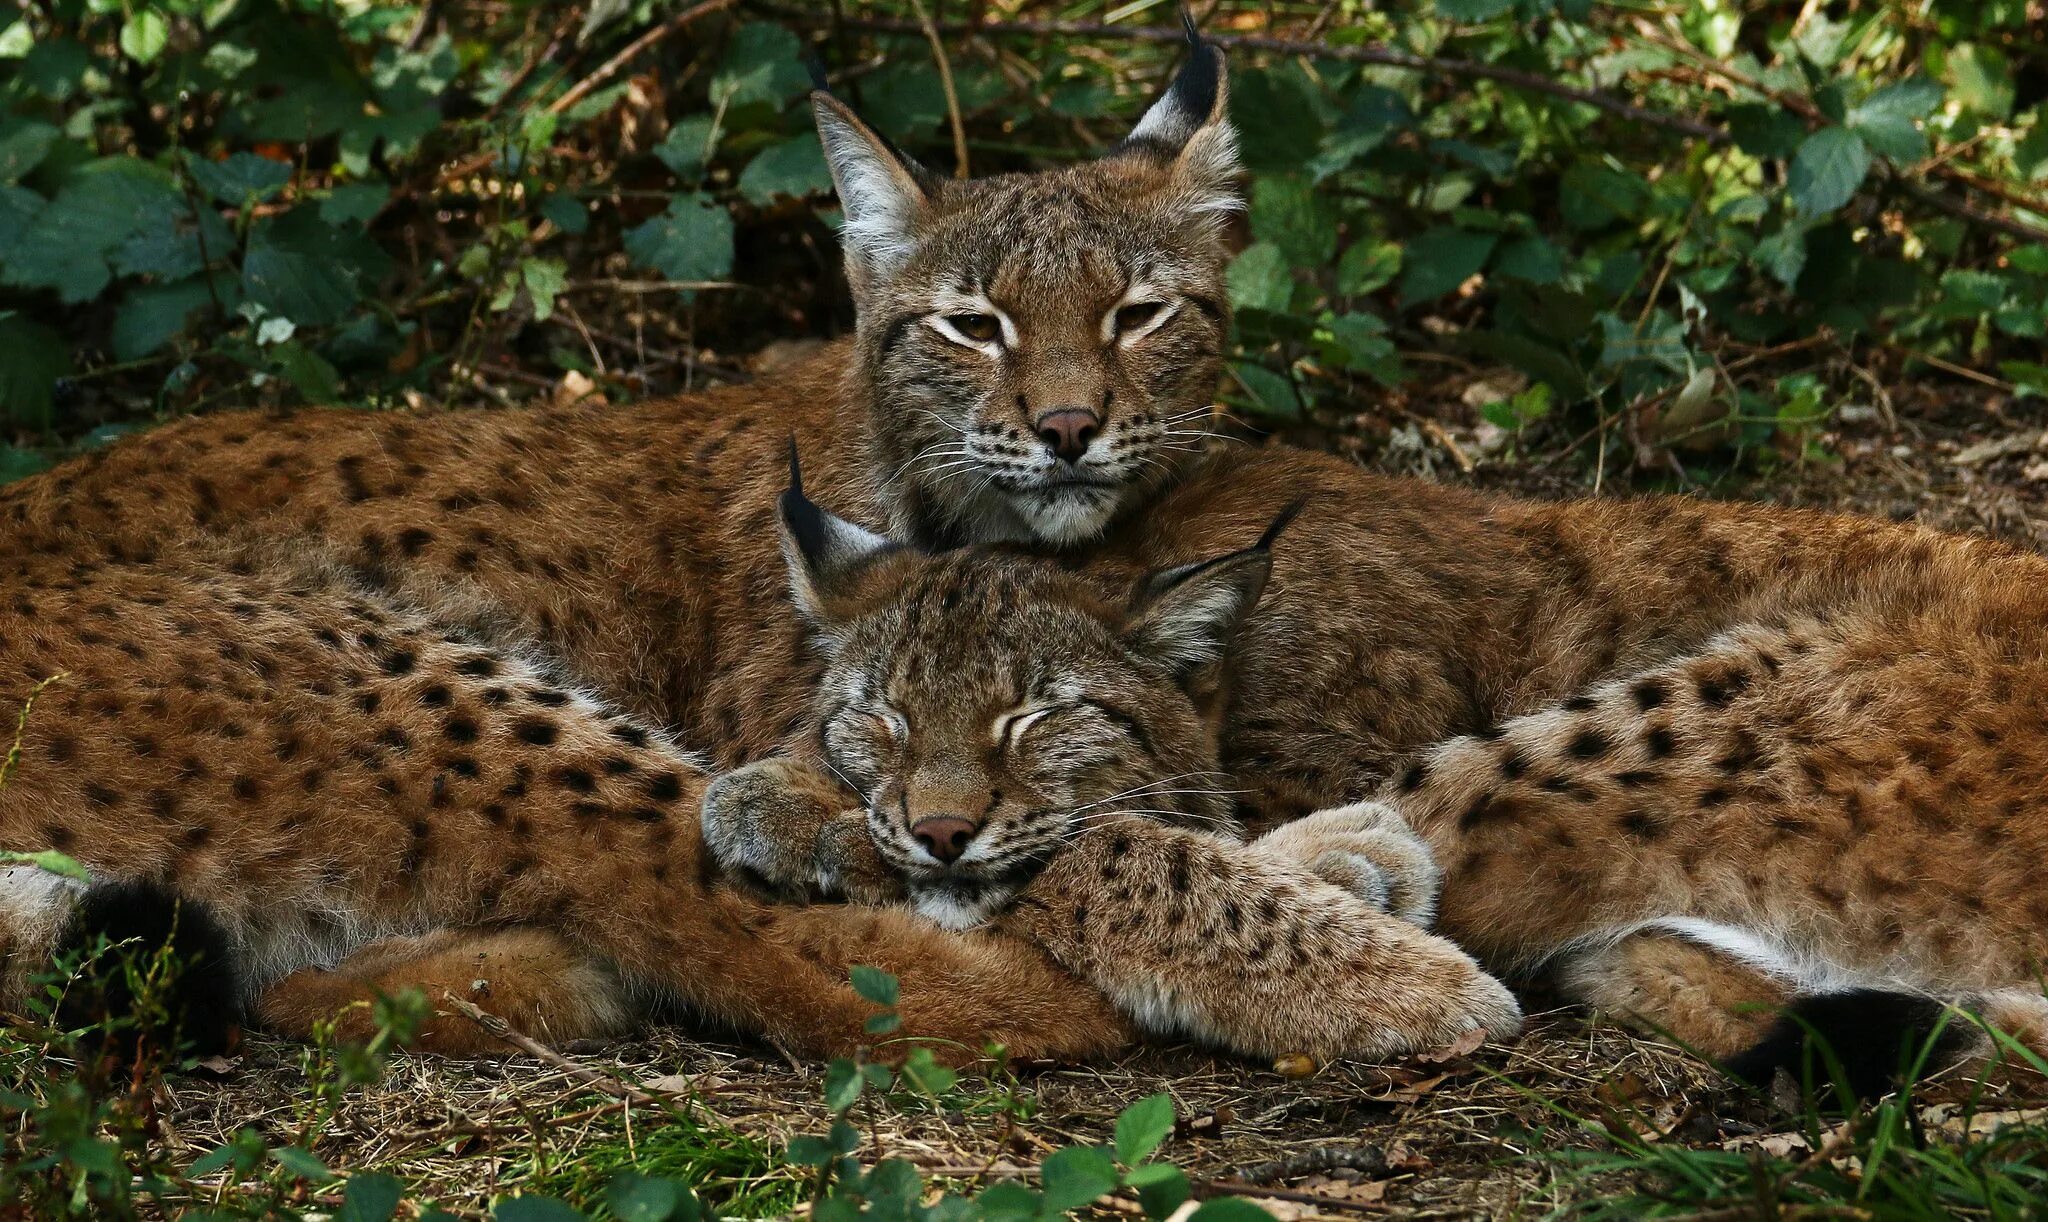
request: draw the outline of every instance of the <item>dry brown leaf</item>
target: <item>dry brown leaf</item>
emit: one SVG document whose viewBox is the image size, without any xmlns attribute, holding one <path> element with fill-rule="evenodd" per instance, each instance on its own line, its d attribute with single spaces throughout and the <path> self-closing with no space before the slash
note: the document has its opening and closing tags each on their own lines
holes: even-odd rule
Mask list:
<svg viewBox="0 0 2048 1222">
<path fill-rule="evenodd" d="M 1442 1047 L 1417 1053 L 1415 1060 L 1427 1064 L 1442 1064 L 1471 1055 L 1483 1045 L 1488 1037 L 1488 1031 L 1482 1027 L 1475 1027 L 1464 1033 L 1451 1043 Z"/>
<path fill-rule="evenodd" d="M 1272 1066 L 1273 1072 L 1290 1079 L 1303 1079 L 1313 1076 L 1320 1067 L 1314 1058 L 1304 1053 L 1287 1053 L 1275 1058 Z"/>
</svg>

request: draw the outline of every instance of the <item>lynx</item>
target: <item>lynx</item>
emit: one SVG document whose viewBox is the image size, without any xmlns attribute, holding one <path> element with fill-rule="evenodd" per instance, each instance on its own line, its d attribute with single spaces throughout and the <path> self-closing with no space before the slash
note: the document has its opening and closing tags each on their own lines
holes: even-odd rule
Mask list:
<svg viewBox="0 0 2048 1222">
<path fill-rule="evenodd" d="M 1071 544 L 1105 528 L 1161 489 L 1202 436 L 1224 331 L 1222 222 L 1236 201 L 1220 56 L 1201 46 L 1124 144 L 1094 163 L 964 184 L 918 171 L 828 95 L 817 114 L 847 215 L 849 271 L 860 309 L 856 336 L 772 382 L 618 409 L 591 405 L 527 412 L 225 414 L 177 422 L 0 490 L 0 698 L 36 702 L 0 803 L 0 851 L 63 850 L 90 871 L 89 889 L 25 867 L 0 871 L 0 1002 L 9 1008 L 56 947 L 174 911 L 184 932 L 214 935 L 213 960 L 257 1021 L 287 1034 L 400 984 L 465 998 L 558 1041 L 602 1033 L 667 1005 L 816 1054 L 859 1043 L 870 1009 L 846 984 L 857 962 L 898 973 L 906 1032 L 1029 1055 L 1082 1055 L 1121 1046 L 1132 1027 L 1107 1001 L 1021 938 L 941 932 L 905 913 L 780 909 L 722 885 L 698 840 L 706 761 L 729 767 L 769 753 L 803 717 L 822 664 L 786 602 L 775 502 L 791 434 L 845 507 L 927 542 L 1020 537 Z M 1216 1014 L 1215 1038 L 1253 1050 L 1275 1047 L 1270 1014 Z M 1269 854 L 1245 866 L 1239 886 L 1319 887 L 1316 876 Z M 487 1051 L 492 1041 L 462 1020 L 442 1014 L 424 1032 L 430 1048 Z M 1330 920 L 1397 947 L 1413 936 L 1361 902 Z M 1353 994 L 1361 1051 L 1393 1045 L 1371 1023 L 1373 996 Z M 1485 992 L 1465 960 L 1439 947 L 1433 965 Z"/>
<path fill-rule="evenodd" d="M 2048 945 L 2048 891 L 2038 871 L 2048 846 L 2048 561 L 1995 544 L 1863 519 L 1680 499 L 1536 504 L 1375 477 L 1332 459 L 1269 450 L 1199 468 L 1076 573 L 1070 561 L 1004 587 L 997 628 L 972 639 L 1001 661 L 964 660 L 934 624 L 886 648 L 866 641 L 857 675 L 836 664 L 788 760 L 762 763 L 717 781 L 704 808 L 710 848 L 776 886 L 870 899 L 903 896 L 951 925 L 1027 930 L 1064 962 L 1079 963 L 1103 930 L 1039 899 L 1048 881 L 1097 867 L 1128 877 L 1141 853 L 1066 858 L 1091 832 L 1085 804 L 980 801 L 990 751 L 1036 732 L 1059 743 L 1040 790 L 1058 796 L 1062 773 L 1107 770 L 1134 792 L 1237 790 L 1237 817 L 1271 843 L 1426 922 L 1511 980 L 1552 972 L 1574 999 L 1632 1016 L 1716 1057 L 1766 1045 L 1777 1006 L 1861 991 L 1962 1003 L 2040 1046 L 2048 1032 L 2039 974 Z M 1076 634 L 1052 627 L 1134 582 L 1142 595 L 1166 580 L 1203 583 L 1216 548 L 1249 545 L 1292 497 L 1307 502 L 1272 559 L 1271 589 L 1254 611 L 1212 587 L 1209 612 L 1244 617 L 1228 642 L 1190 635 L 1180 643 L 1213 673 L 1223 781 L 1135 732 L 1112 732 L 1116 709 L 1149 700 L 1161 681 L 1100 670 Z M 1084 716 L 1062 694 L 1017 697 L 1000 679 L 1075 669 L 1098 675 Z M 1201 1027 L 1204 998 L 1155 989 L 1138 1011 L 1152 1028 Z M 897 546 L 868 535 L 841 566 L 900 564 Z M 1172 888 L 1147 894 L 1154 935 L 1179 929 Z M 1112 972 L 1088 975 L 1114 996 L 1146 993 Z M 822 766 L 838 783 L 796 783 Z"/>
</svg>

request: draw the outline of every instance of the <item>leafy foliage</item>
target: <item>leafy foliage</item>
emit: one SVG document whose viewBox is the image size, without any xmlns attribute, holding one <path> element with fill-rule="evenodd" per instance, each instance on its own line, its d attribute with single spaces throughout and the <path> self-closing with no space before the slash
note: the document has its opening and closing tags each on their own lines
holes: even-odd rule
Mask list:
<svg viewBox="0 0 2048 1222">
<path fill-rule="evenodd" d="M 1 478 L 22 474 L 99 423 L 228 404 L 329 400 L 364 405 L 502 397 L 491 382 L 585 372 L 627 397 L 676 384 L 661 368 L 609 369 L 583 314 L 644 297 L 700 342 L 844 325 L 830 242 L 829 180 L 803 102 L 808 54 L 837 66 L 842 90 L 915 155 L 952 169 L 949 111 L 957 106 L 977 173 L 1091 153 L 1131 123 L 1178 52 L 1113 33 L 1166 10 L 1085 0 L 1060 16 L 1112 16 L 1111 34 L 954 40 L 949 97 L 907 3 L 848 6 L 885 30 L 755 3 L 699 18 L 620 61 L 615 54 L 681 9 L 673 0 L 616 0 L 579 16 L 530 0 L 488 7 L 53 0 L 0 13 L 0 361 Z M 2018 1 L 1935 0 L 1920 8 L 1699 0 L 1662 14 L 1581 0 L 1444 0 L 1389 12 L 1357 0 L 1303 6 L 1228 0 L 1207 17 L 1211 32 L 1301 38 L 1299 53 L 1236 51 L 1233 106 L 1253 175 L 1246 247 L 1230 277 L 1242 338 L 1227 396 L 1255 419 L 1316 419 L 1391 388 L 1425 390 L 1445 360 L 1515 368 L 1550 394 L 1545 416 L 1518 419 L 1516 434 L 1597 426 L 1598 443 L 1795 455 L 1847 391 L 1844 367 L 1895 377 L 1939 363 L 1993 371 L 2018 394 L 2048 389 L 2036 347 L 2048 330 L 2047 67 Z M 1811 407 L 1786 410 L 1820 351 L 1837 354 Z M 1626 116 L 1567 97 L 1576 88 L 1639 108 Z"/>
</svg>

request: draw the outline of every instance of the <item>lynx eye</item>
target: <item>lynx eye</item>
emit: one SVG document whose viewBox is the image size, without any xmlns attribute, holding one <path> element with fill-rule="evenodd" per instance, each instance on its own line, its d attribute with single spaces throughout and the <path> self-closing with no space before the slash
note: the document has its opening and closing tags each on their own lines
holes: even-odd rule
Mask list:
<svg viewBox="0 0 2048 1222">
<path fill-rule="evenodd" d="M 1139 302 L 1125 305 L 1116 310 L 1114 316 L 1115 330 L 1120 336 L 1142 329 L 1159 318 L 1167 307 L 1164 302 Z"/>
<path fill-rule="evenodd" d="M 1058 706 L 1040 706 L 999 717 L 995 725 L 995 737 L 1002 746 L 1014 748 L 1024 733 L 1034 725 L 1057 710 Z"/>
<path fill-rule="evenodd" d="M 993 315 L 979 313 L 963 313 L 946 316 L 945 321 L 957 332 L 966 339 L 976 343 L 985 343 L 995 340 L 1001 333 L 1000 323 Z"/>
</svg>

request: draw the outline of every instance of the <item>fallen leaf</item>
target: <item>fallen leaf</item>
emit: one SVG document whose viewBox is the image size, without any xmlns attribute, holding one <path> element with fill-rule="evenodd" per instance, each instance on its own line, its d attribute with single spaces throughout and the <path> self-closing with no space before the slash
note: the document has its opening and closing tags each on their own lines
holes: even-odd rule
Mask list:
<svg viewBox="0 0 2048 1222">
<path fill-rule="evenodd" d="M 1375 1102 L 1410 1103 L 1419 1102 L 1452 1076 L 1446 1073 L 1425 1078 L 1407 1085 L 1397 1087 L 1381 1095 L 1368 1095 L 1364 1097 Z"/>
<path fill-rule="evenodd" d="M 1453 1042 L 1439 1048 L 1418 1053 L 1414 1059 L 1425 1064 L 1441 1064 L 1470 1055 L 1481 1047 L 1489 1036 L 1485 1028 L 1475 1027 L 1462 1034 Z"/>
<path fill-rule="evenodd" d="M 1314 1058 L 1304 1053 L 1288 1053 L 1275 1058 L 1272 1066 L 1273 1072 L 1290 1079 L 1303 1079 L 1313 1076 L 1320 1068 Z"/>
</svg>

